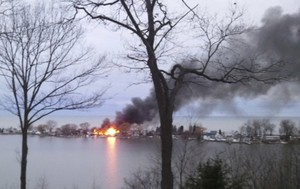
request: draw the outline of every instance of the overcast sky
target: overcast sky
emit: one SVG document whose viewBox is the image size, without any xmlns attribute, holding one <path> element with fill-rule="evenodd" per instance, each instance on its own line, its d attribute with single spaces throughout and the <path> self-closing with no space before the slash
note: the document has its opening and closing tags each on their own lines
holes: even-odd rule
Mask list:
<svg viewBox="0 0 300 189">
<path fill-rule="evenodd" d="M 143 74 L 137 74 L 134 72 L 129 73 L 122 69 L 114 69 L 109 73 L 109 77 L 104 81 L 99 82 L 110 83 L 111 87 L 106 96 L 109 98 L 102 107 L 84 112 L 75 112 L 63 113 L 67 115 L 77 115 L 81 114 L 86 116 L 91 115 L 98 116 L 114 116 L 116 111 L 122 110 L 126 104 L 130 103 L 131 98 L 136 97 L 146 97 L 153 84 L 149 83 L 136 85 L 132 85 L 133 83 L 141 81 L 144 77 Z M 198 4 L 202 10 L 206 10 L 211 13 L 217 13 L 221 15 L 227 10 L 229 5 L 235 3 L 239 6 L 245 8 L 246 12 L 245 18 L 249 24 L 253 24 L 258 26 L 261 24 L 261 20 L 267 9 L 274 6 L 278 6 L 282 7 L 284 13 L 294 13 L 299 11 L 300 7 L 300 0 L 235 0 L 185 0 L 192 6 Z M 84 27 L 88 29 L 86 42 L 95 47 L 96 51 L 107 56 L 107 60 L 113 60 L 126 61 L 125 59 L 121 59 L 126 53 L 126 46 L 128 41 L 132 40 L 126 32 L 115 31 L 113 32 L 104 28 L 101 24 L 96 24 L 94 22 Z M 246 116 L 272 115 L 275 116 L 300 116 L 300 103 L 296 104 L 287 104 L 285 108 L 278 110 L 271 111 L 266 109 L 264 102 L 264 97 L 251 100 L 237 99 L 238 105 L 242 109 L 246 109 L 242 114 Z M 184 11 L 182 8 L 182 3 L 175 4 L 175 0 L 168 0 L 168 3 L 172 2 L 170 10 L 175 10 Z M 217 108 L 211 115 L 227 115 L 228 113 L 223 111 L 222 107 Z M 176 114 L 185 114 L 189 111 L 183 110 Z M 102 87 L 100 83 L 98 87 Z"/>
<path fill-rule="evenodd" d="M 271 7 L 278 6 L 282 7 L 283 11 L 283 14 L 290 13 L 295 13 L 299 11 L 300 7 L 300 1 L 296 0 L 267 0 L 263 1 L 259 0 L 238 0 L 234 1 L 230 0 L 186 0 L 191 5 L 195 5 L 198 3 L 200 8 L 213 14 L 216 13 L 220 15 L 227 11 L 230 4 L 237 3 L 238 7 L 242 7 L 246 10 L 245 19 L 250 24 L 258 26 L 261 25 L 261 20 L 266 10 Z M 130 73 L 124 72 L 124 70 L 115 70 L 110 73 L 110 77 L 106 80 L 112 85 L 107 95 L 113 98 L 107 101 L 99 110 L 99 112 L 91 111 L 96 114 L 107 115 L 114 115 L 115 111 L 120 111 L 126 104 L 130 103 L 130 99 L 133 97 L 144 97 L 148 95 L 151 87 L 151 83 L 146 84 L 132 85 L 132 83 L 141 81 L 143 79 L 143 75 L 134 72 Z M 126 54 L 127 35 L 124 31 L 122 32 L 117 31 L 113 32 L 103 28 L 100 24 L 91 28 L 87 41 L 95 46 L 95 48 L 107 55 L 109 60 L 113 59 L 114 60 L 118 59 L 120 61 L 121 55 Z M 291 104 L 287 104 L 287 108 L 271 111 L 265 109 L 264 98 L 258 98 L 251 101 L 240 99 L 238 101 L 241 107 L 246 107 L 247 111 L 243 112 L 244 115 L 261 115 L 265 113 L 268 115 L 285 115 L 300 116 L 300 105 L 298 104 L 294 106 Z M 171 12 L 173 9 L 184 10 L 177 7 L 184 7 L 180 3 L 176 5 L 174 0 L 170 0 L 167 2 L 172 2 L 170 10 Z M 219 115 L 228 114 L 222 111 L 221 107 L 212 114 Z M 183 114 L 187 111 L 182 110 L 184 111 L 179 112 Z M 123 59 L 122 61 L 127 61 Z"/>
</svg>

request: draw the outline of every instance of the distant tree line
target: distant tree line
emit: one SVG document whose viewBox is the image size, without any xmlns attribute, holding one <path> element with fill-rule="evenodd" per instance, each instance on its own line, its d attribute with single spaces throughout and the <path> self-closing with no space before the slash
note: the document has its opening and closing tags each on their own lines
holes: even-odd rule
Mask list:
<svg viewBox="0 0 300 189">
<path fill-rule="evenodd" d="M 30 127 L 29 131 L 34 134 L 49 135 L 59 135 L 68 136 L 85 135 L 89 134 L 93 129 L 94 128 L 90 128 L 90 123 L 86 122 L 80 123 L 79 125 L 70 123 L 66 124 L 64 124 L 59 127 L 58 126 L 57 122 L 52 120 L 50 120 L 45 123 Z"/>
<path fill-rule="evenodd" d="M 244 125 L 240 127 L 240 134 L 246 136 L 247 136 L 254 140 L 261 140 L 263 136 L 269 135 L 273 135 L 277 126 L 268 119 L 264 119 L 258 120 L 260 119 L 255 119 L 253 120 L 248 120 Z M 289 119 L 282 119 L 279 124 L 278 133 L 282 136 L 284 141 L 289 141 L 292 136 L 299 135 L 300 133 L 300 128 L 299 126 L 297 127 L 295 122 Z"/>
</svg>

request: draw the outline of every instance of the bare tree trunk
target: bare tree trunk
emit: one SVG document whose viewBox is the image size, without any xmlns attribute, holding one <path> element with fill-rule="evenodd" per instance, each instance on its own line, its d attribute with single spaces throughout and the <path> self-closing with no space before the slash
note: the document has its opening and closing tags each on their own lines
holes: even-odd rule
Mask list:
<svg viewBox="0 0 300 189">
<path fill-rule="evenodd" d="M 25 127 L 22 132 L 22 148 L 21 161 L 21 165 L 20 182 L 20 189 L 26 189 L 26 180 L 27 164 L 28 147 L 27 136 L 27 130 Z"/>
<path fill-rule="evenodd" d="M 161 121 L 161 148 L 162 168 L 161 173 L 162 177 L 161 184 L 161 189 L 173 189 L 173 177 L 171 165 L 172 153 L 172 115 L 165 115 Z"/>
<path fill-rule="evenodd" d="M 155 55 L 151 53 L 151 49 L 148 49 L 148 57 L 149 55 L 148 65 L 151 71 L 152 76 L 152 80 L 154 85 L 158 107 L 160 119 L 161 137 L 161 157 L 162 161 L 161 170 L 161 189 L 173 189 L 173 184 L 172 163 L 171 165 L 172 157 L 172 135 L 173 107 L 170 102 L 169 91 L 165 78 L 159 70 L 157 66 L 157 61 Z"/>
</svg>

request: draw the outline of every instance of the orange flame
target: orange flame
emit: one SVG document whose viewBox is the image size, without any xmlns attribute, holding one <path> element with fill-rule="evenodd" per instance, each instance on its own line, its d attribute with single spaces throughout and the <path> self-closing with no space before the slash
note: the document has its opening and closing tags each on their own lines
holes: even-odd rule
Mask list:
<svg viewBox="0 0 300 189">
<path fill-rule="evenodd" d="M 103 136 L 115 136 L 119 133 L 121 132 L 113 127 L 110 127 L 106 129 L 94 129 L 93 132 L 94 135 Z"/>
<path fill-rule="evenodd" d="M 104 135 L 109 136 L 114 136 L 119 133 L 119 130 L 116 129 L 112 127 L 108 128 L 105 132 Z"/>
</svg>

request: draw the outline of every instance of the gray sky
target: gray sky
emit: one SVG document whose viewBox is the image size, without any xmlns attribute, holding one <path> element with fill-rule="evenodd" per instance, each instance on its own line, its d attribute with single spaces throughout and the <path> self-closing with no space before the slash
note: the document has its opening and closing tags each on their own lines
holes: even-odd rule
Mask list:
<svg viewBox="0 0 300 189">
<path fill-rule="evenodd" d="M 300 10 L 300 1 L 296 0 L 267 0 L 263 1 L 259 0 L 238 0 L 234 1 L 230 0 L 186 0 L 191 5 L 196 5 L 198 2 L 200 10 L 205 10 L 211 13 L 217 13 L 221 15 L 227 10 L 229 5 L 235 2 L 246 10 L 245 20 L 250 24 L 258 26 L 261 25 L 261 20 L 267 9 L 274 6 L 278 6 L 282 7 L 284 13 L 294 13 Z M 107 115 L 114 115 L 115 111 L 120 111 L 128 102 L 129 104 L 132 97 L 144 97 L 148 95 L 151 87 L 151 83 L 146 84 L 132 85 L 132 83 L 143 80 L 143 75 L 134 73 L 125 73 L 124 70 L 114 70 L 108 79 L 112 86 L 108 92 L 108 96 L 112 96 L 112 99 L 107 101 L 104 106 L 99 109 L 96 114 Z M 109 60 L 127 61 L 125 59 L 119 60 L 122 55 L 126 54 L 126 45 L 128 41 L 128 35 L 123 31 L 113 32 L 103 28 L 100 24 L 92 28 L 91 33 L 88 38 L 88 41 L 92 43 L 99 51 L 107 54 Z M 248 100 L 238 99 L 239 106 L 248 110 L 243 113 L 245 115 L 260 115 L 267 112 L 267 115 L 287 115 L 300 116 L 300 104 L 294 106 L 288 103 L 286 104 L 287 108 L 271 111 L 265 109 L 267 105 L 263 102 L 266 96 L 261 97 L 250 101 Z M 170 11 L 177 9 L 178 5 L 176 5 L 174 0 L 168 0 L 172 2 Z M 212 114 L 215 115 L 223 115 L 222 106 Z M 186 110 L 182 110 L 179 114 L 185 114 Z"/>
</svg>

